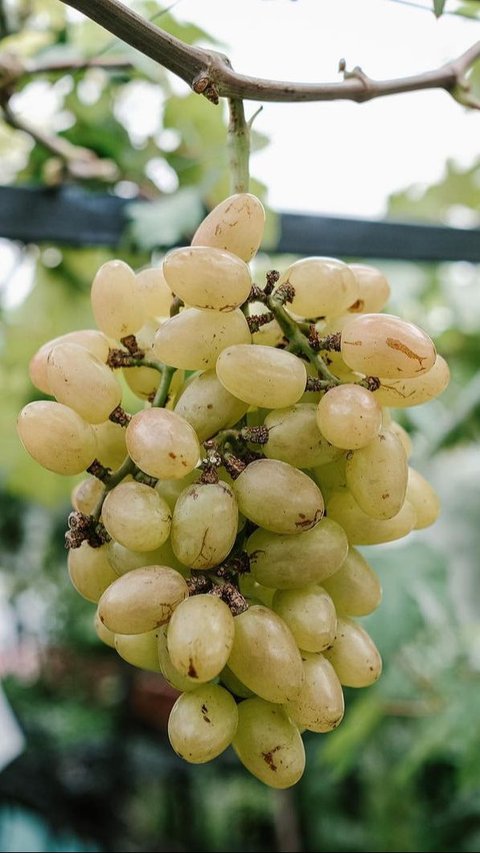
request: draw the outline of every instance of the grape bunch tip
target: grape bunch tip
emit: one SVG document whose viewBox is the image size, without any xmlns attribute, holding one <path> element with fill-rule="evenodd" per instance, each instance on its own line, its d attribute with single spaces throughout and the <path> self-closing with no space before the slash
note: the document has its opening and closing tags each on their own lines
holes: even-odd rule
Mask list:
<svg viewBox="0 0 480 853">
<path fill-rule="evenodd" d="M 378 680 L 382 666 L 380 653 L 358 619 L 372 612 L 381 602 L 380 580 L 356 546 L 389 542 L 434 523 L 440 510 L 437 495 L 423 476 L 409 465 L 411 441 L 389 410 L 425 403 L 439 395 L 449 382 L 448 366 L 422 328 L 383 311 L 391 290 L 380 269 L 321 256 L 298 260 L 279 273 L 269 271 L 264 284 L 253 283 L 250 265 L 262 241 L 265 215 L 261 202 L 251 194 L 241 192 L 223 201 L 202 221 L 189 245 L 168 251 L 161 266 L 136 272 L 121 260 L 108 261 L 97 271 L 90 294 L 96 329 L 72 331 L 45 343 L 30 360 L 30 380 L 48 399 L 31 402 L 18 415 L 18 435 L 28 453 L 44 468 L 61 475 L 88 474 L 74 487 L 67 536 L 69 578 L 80 595 L 96 605 L 94 624 L 99 638 L 132 665 L 158 674 L 180 693 L 169 716 L 168 733 L 174 752 L 191 763 L 206 763 L 231 746 L 249 772 L 269 786 L 286 789 L 300 780 L 306 766 L 302 732 L 326 733 L 338 727 L 344 714 L 343 686 L 365 688 Z M 124 384 L 144 403 L 134 415 L 122 409 Z"/>
</svg>

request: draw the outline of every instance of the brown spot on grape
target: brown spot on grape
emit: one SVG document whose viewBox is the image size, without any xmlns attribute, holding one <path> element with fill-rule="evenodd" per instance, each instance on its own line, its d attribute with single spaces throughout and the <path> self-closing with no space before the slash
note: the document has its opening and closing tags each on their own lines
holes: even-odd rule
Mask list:
<svg viewBox="0 0 480 853">
<path fill-rule="evenodd" d="M 207 403 L 207 409 L 209 410 L 213 409 L 213 404 L 209 403 L 208 405 Z"/>
<path fill-rule="evenodd" d="M 345 344 L 352 346 L 362 346 L 362 341 L 360 340 L 353 341 L 343 340 L 342 338 L 342 343 Z"/>
<path fill-rule="evenodd" d="M 279 744 L 271 750 L 267 752 L 262 752 L 262 756 L 265 762 L 272 771 L 276 773 L 277 767 L 274 761 L 272 755 L 276 752 L 282 748 Z"/>
<path fill-rule="evenodd" d="M 418 361 L 420 367 L 418 372 L 423 369 L 423 362 L 425 358 L 418 355 L 398 339 L 390 338 L 390 337 L 386 339 L 386 343 L 388 347 L 401 352 L 408 358 Z"/>
<path fill-rule="evenodd" d="M 381 497 L 384 501 L 386 499 L 390 496 L 389 492 L 386 492 L 382 494 Z"/>
<path fill-rule="evenodd" d="M 208 716 L 208 708 L 206 704 L 202 704 L 201 709 L 202 717 L 206 723 L 211 723 L 211 719 Z"/>
<path fill-rule="evenodd" d="M 171 451 L 170 450 L 169 454 L 168 454 L 170 458 L 175 459 L 177 458 L 176 454 Z"/>
<path fill-rule="evenodd" d="M 362 312 L 364 308 L 365 303 L 363 299 L 359 299 L 351 305 L 348 310 L 350 312 Z"/>
<path fill-rule="evenodd" d="M 189 661 L 188 676 L 192 678 L 198 678 L 198 675 L 193 662 L 192 658 L 189 658 Z"/>
</svg>

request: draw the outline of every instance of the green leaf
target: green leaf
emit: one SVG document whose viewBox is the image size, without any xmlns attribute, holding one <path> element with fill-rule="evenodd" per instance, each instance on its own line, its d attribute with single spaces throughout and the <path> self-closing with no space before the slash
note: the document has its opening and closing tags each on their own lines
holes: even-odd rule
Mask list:
<svg viewBox="0 0 480 853">
<path fill-rule="evenodd" d="M 444 8 L 446 4 L 446 0 L 433 0 L 434 12 L 434 13 L 437 18 L 441 16 L 444 10 Z"/>
<path fill-rule="evenodd" d="M 173 195 L 163 197 L 157 201 L 148 204 L 135 202 L 127 206 L 127 215 L 131 220 L 129 234 L 135 245 L 143 249 L 148 250 L 159 247 L 169 247 L 187 239 L 191 238 L 192 234 L 204 215 L 204 211 L 199 188 L 191 187 L 184 187 Z"/>
</svg>

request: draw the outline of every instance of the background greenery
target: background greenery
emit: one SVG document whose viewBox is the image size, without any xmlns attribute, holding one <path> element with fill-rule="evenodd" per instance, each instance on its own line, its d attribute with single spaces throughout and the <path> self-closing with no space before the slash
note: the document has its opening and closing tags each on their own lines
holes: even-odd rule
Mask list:
<svg viewBox="0 0 480 853">
<path fill-rule="evenodd" d="M 480 849 L 480 527 L 480 459 L 477 442 L 480 426 L 480 287 L 478 268 L 466 263 L 427 264 L 378 262 L 392 284 L 391 310 L 426 327 L 451 365 L 452 383 L 442 399 L 397 415 L 414 440 L 414 463 L 434 484 L 442 497 L 443 513 L 434 529 L 411 534 L 406 542 L 364 549 L 384 585 L 384 600 L 377 613 L 365 620 L 385 659 L 385 673 L 375 688 L 347 692 L 347 714 L 340 728 L 330 735 L 306 737 L 307 773 L 293 791 L 273 792 L 243 772 L 230 751 L 211 765 L 190 768 L 174 756 L 166 740 L 165 725 L 171 697 L 152 676 L 134 671 L 98 642 L 92 626 L 92 607 L 71 588 L 66 572 L 63 536 L 73 479 L 54 476 L 36 466 L 21 449 L 14 430 L 15 415 L 26 402 L 41 397 L 28 382 L 27 361 L 42 342 L 68 330 L 92 325 L 88 291 L 97 266 L 112 255 L 112 249 L 9 245 L 9 270 L 3 285 L 0 386 L 5 389 L 0 410 L 0 602 L 12 628 L 0 652 L 3 686 L 27 737 L 26 751 L 0 774 L 0 848 L 9 850 L 189 850 L 474 851 Z M 96 68 L 22 76 L 9 103 L 20 118 L 33 97 L 54 105 L 45 120 L 51 133 L 92 151 L 108 164 L 99 177 L 82 181 L 88 188 L 131 195 L 130 224 L 116 253 L 137 268 L 160 257 L 163 246 L 190 236 L 206 207 L 228 194 L 225 114 L 197 96 L 175 96 L 163 71 L 88 22 L 69 21 L 63 4 L 49 0 L 21 0 L 0 4 L 0 56 L 13 51 L 25 60 L 77 62 L 100 56 L 128 61 L 133 67 L 114 71 Z M 443 180 L 429 189 L 408 188 L 391 199 L 390 213 L 397 218 L 447 222 L 452 209 L 467 211 L 478 223 L 480 158 L 465 170 L 448 163 Z M 5 115 L 0 122 L 0 182 L 50 186 L 73 180 L 68 164 Z M 206 36 L 196 26 L 180 25 L 153 0 L 135 3 L 136 8 L 188 42 Z M 145 97 L 157 117 L 145 134 L 131 120 L 132 104 Z M 288 260 L 263 254 L 258 265 L 284 267 Z M 473 16 L 480 4 L 469 2 L 462 9 Z M 266 246 L 274 233 L 275 217 L 270 216 Z M 254 181 L 252 189 L 263 196 L 262 185 Z M 148 207 L 134 202 L 149 197 Z"/>
</svg>

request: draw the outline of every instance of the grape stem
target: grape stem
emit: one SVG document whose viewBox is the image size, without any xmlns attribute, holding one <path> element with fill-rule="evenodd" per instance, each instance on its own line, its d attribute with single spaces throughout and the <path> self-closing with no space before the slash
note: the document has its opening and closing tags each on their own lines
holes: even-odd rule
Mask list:
<svg viewBox="0 0 480 853">
<path fill-rule="evenodd" d="M 231 97 L 228 101 L 229 109 L 228 142 L 230 172 L 232 193 L 248 192 L 249 187 L 249 167 L 250 145 L 250 125 L 246 122 L 243 100 Z"/>
<path fill-rule="evenodd" d="M 162 372 L 162 377 L 155 395 L 152 402 L 152 407 L 164 407 L 167 401 L 171 383 L 174 374 L 177 368 L 175 368 L 164 364 Z"/>
</svg>

